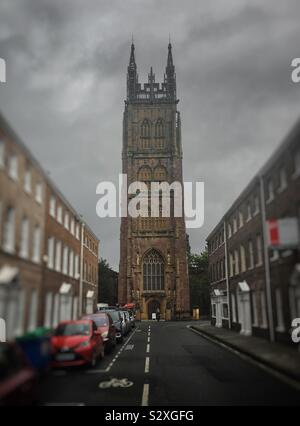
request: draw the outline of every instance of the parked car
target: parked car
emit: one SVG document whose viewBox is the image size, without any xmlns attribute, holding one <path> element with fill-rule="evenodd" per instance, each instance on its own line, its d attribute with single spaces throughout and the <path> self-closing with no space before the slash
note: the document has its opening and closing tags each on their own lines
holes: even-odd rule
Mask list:
<svg viewBox="0 0 300 426">
<path fill-rule="evenodd" d="M 25 356 L 20 347 L 14 343 L 0 343 L 0 406 L 30 406 L 37 402 L 37 393 L 38 379 L 36 373 L 25 357 Z"/>
<path fill-rule="evenodd" d="M 118 343 L 122 342 L 124 338 L 125 332 L 123 320 L 123 318 L 120 312 L 116 309 L 109 309 L 104 311 L 100 311 L 109 314 L 116 328 L 116 338 Z"/>
<path fill-rule="evenodd" d="M 135 320 L 135 316 L 133 311 L 129 310 L 128 311 L 130 319 L 130 321 L 132 329 L 134 329 L 136 327 Z"/>
<path fill-rule="evenodd" d="M 103 339 L 99 330 L 94 321 L 90 320 L 81 320 L 77 321 L 61 322 L 56 329 L 52 338 L 53 356 L 52 366 L 57 367 L 78 366 L 87 364 L 92 367 L 96 366 L 98 358 L 103 358 L 105 351 Z"/>
<path fill-rule="evenodd" d="M 111 317 L 108 313 L 104 312 L 99 312 L 99 313 L 87 316 L 86 316 L 82 319 L 89 319 L 93 321 L 94 321 L 98 328 L 98 330 L 101 334 L 104 342 L 105 348 L 107 352 L 112 350 L 116 345 L 116 328 Z"/>
<path fill-rule="evenodd" d="M 121 310 L 120 311 L 120 312 L 123 318 L 124 329 L 125 331 L 125 335 L 129 334 L 131 330 L 132 330 L 131 325 L 129 314 L 127 311 Z"/>
</svg>

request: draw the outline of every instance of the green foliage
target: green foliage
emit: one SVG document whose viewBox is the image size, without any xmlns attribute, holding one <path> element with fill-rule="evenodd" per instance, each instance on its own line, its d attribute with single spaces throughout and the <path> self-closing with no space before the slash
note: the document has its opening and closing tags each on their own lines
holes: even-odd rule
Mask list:
<svg viewBox="0 0 300 426">
<path fill-rule="evenodd" d="M 208 254 L 207 249 L 200 254 L 192 254 L 190 249 L 188 247 L 188 254 L 189 276 L 190 283 L 191 305 L 192 308 L 200 308 L 200 316 L 208 316 L 210 312 L 210 290 L 208 270 Z"/>
<path fill-rule="evenodd" d="M 118 298 L 118 273 L 111 268 L 109 264 L 105 259 L 101 258 L 99 265 L 99 294 L 98 301 L 102 303 L 107 303 L 113 306 L 117 304 Z"/>
</svg>

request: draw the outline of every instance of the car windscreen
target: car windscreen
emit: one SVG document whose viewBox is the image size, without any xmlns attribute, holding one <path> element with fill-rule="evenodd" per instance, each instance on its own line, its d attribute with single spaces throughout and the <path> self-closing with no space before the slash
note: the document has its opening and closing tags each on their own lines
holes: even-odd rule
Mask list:
<svg viewBox="0 0 300 426">
<path fill-rule="evenodd" d="M 119 312 L 117 311 L 109 311 L 108 313 L 111 317 L 114 322 L 119 321 L 120 321 L 120 319 Z"/>
<path fill-rule="evenodd" d="M 108 320 L 107 316 L 103 315 L 103 316 L 98 315 L 100 316 L 95 316 L 91 317 L 91 320 L 93 320 L 97 326 L 98 327 L 107 327 L 108 325 Z"/>
<path fill-rule="evenodd" d="M 90 334 L 90 324 L 88 323 L 74 323 L 70 324 L 63 324 L 59 326 L 58 327 L 55 332 L 55 336 L 89 336 Z"/>
</svg>

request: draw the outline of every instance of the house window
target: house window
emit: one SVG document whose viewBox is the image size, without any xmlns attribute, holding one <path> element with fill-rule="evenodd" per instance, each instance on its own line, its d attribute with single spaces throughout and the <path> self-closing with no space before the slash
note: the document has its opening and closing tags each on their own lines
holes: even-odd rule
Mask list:
<svg viewBox="0 0 300 426">
<path fill-rule="evenodd" d="M 75 235 L 75 223 L 74 219 L 71 220 L 70 231 L 72 235 Z"/>
<path fill-rule="evenodd" d="M 33 249 L 32 258 L 33 262 L 38 263 L 40 262 L 41 254 L 41 230 L 39 226 L 36 226 L 34 230 L 33 237 Z"/>
<path fill-rule="evenodd" d="M 267 184 L 267 203 L 271 203 L 274 199 L 275 198 L 274 195 L 274 185 L 272 180 L 270 179 Z"/>
<path fill-rule="evenodd" d="M 259 197 L 257 196 L 255 196 L 254 200 L 255 208 L 254 215 L 255 215 L 259 214 L 260 210 L 260 204 Z"/>
<path fill-rule="evenodd" d="M 76 236 L 77 240 L 80 240 L 80 226 L 78 223 L 76 226 Z"/>
<path fill-rule="evenodd" d="M 79 257 L 77 254 L 75 257 L 75 279 L 78 279 L 80 277 L 79 270 Z"/>
<path fill-rule="evenodd" d="M 228 224 L 228 238 L 231 238 L 232 236 L 232 229 L 231 224 Z"/>
<path fill-rule="evenodd" d="M 24 189 L 27 193 L 31 193 L 31 173 L 30 169 L 27 169 L 24 176 Z"/>
<path fill-rule="evenodd" d="M 233 232 L 234 234 L 237 233 L 238 228 L 237 223 L 237 218 L 234 218 L 233 223 Z"/>
<path fill-rule="evenodd" d="M 244 225 L 244 216 L 242 211 L 240 211 L 239 214 L 239 226 L 241 229 Z"/>
<path fill-rule="evenodd" d="M 5 167 L 5 145 L 4 140 L 0 139 L 0 169 Z"/>
<path fill-rule="evenodd" d="M 235 250 L 234 258 L 235 268 L 235 275 L 238 275 L 240 273 L 239 268 L 239 254 L 238 250 Z"/>
<path fill-rule="evenodd" d="M 37 183 L 35 189 L 35 197 L 36 201 L 40 204 L 42 203 L 42 197 L 43 197 L 42 193 L 43 189 L 42 190 L 42 185 L 41 183 Z"/>
<path fill-rule="evenodd" d="M 248 244 L 249 250 L 249 269 L 253 269 L 254 267 L 254 248 L 252 240 L 250 240 Z"/>
<path fill-rule="evenodd" d="M 62 218 L 63 216 L 62 207 L 60 206 L 58 206 L 57 211 L 57 220 L 61 225 L 63 220 Z"/>
<path fill-rule="evenodd" d="M 69 230 L 69 220 L 70 222 L 69 214 L 67 213 L 65 213 L 64 223 L 64 227 L 68 230 Z"/>
<path fill-rule="evenodd" d="M 53 269 L 54 267 L 54 244 L 55 242 L 53 237 L 52 237 L 48 239 L 48 267 L 49 269 Z"/>
<path fill-rule="evenodd" d="M 241 273 L 246 272 L 247 268 L 246 261 L 246 253 L 245 248 L 242 244 L 240 248 L 241 262 Z"/>
<path fill-rule="evenodd" d="M 62 243 L 59 241 L 57 241 L 56 244 L 56 248 L 55 265 L 55 269 L 57 272 L 61 272 L 61 267 L 62 249 Z"/>
<path fill-rule="evenodd" d="M 143 263 L 144 291 L 160 291 L 164 290 L 165 286 L 164 263 L 163 259 L 157 251 L 151 250 L 145 257 Z"/>
<path fill-rule="evenodd" d="M 70 251 L 69 262 L 69 275 L 70 277 L 74 277 L 74 252 L 72 251 Z"/>
<path fill-rule="evenodd" d="M 280 192 L 284 191 L 287 187 L 287 177 L 285 168 L 281 168 L 279 174 L 279 185 L 278 192 Z"/>
<path fill-rule="evenodd" d="M 24 217 L 22 220 L 21 225 L 20 244 L 20 257 L 27 259 L 29 255 L 29 221 L 27 217 Z"/>
<path fill-rule="evenodd" d="M 263 263 L 263 250 L 262 239 L 261 235 L 257 235 L 257 266 L 261 266 Z"/>
<path fill-rule="evenodd" d="M 4 225 L 3 240 L 3 247 L 5 251 L 9 253 L 13 253 L 15 250 L 15 210 L 12 208 L 8 208 Z"/>
<path fill-rule="evenodd" d="M 63 274 L 67 275 L 68 273 L 68 260 L 69 252 L 68 247 L 64 247 L 63 254 Z"/>
<path fill-rule="evenodd" d="M 8 169 L 9 175 L 13 180 L 17 180 L 18 178 L 18 160 L 17 155 L 13 154 L 12 154 L 9 159 L 9 165 Z"/>
<path fill-rule="evenodd" d="M 52 196 L 50 199 L 50 208 L 49 212 L 51 216 L 55 218 L 56 214 L 56 199 Z"/>
<path fill-rule="evenodd" d="M 252 211 L 251 204 L 249 201 L 247 204 L 247 222 L 249 222 L 252 218 Z"/>
</svg>

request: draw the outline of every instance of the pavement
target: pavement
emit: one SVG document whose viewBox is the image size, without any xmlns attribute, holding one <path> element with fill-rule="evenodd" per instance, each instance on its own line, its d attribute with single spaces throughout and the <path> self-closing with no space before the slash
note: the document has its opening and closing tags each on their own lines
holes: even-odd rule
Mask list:
<svg viewBox="0 0 300 426">
<path fill-rule="evenodd" d="M 274 372 L 280 373 L 298 382 L 300 388 L 300 353 L 297 349 L 278 343 L 271 343 L 264 339 L 251 336 L 252 337 L 245 337 L 236 332 L 222 328 L 216 328 L 206 321 L 207 322 L 199 322 L 191 325 L 192 329 L 199 332 L 203 335 L 236 351 L 269 368 L 274 370 Z"/>
<path fill-rule="evenodd" d="M 86 406 L 104 406 L 108 408 L 115 406 L 149 407 L 170 406 L 204 406 L 208 405 L 245 406 L 262 405 L 275 406 L 300 405 L 300 391 L 288 383 L 238 356 L 226 348 L 218 345 L 188 328 L 193 323 L 181 322 L 142 322 L 122 345 L 118 346 L 114 352 L 101 361 L 95 369 L 82 368 L 51 371 L 40 387 L 40 404 L 46 406 L 64 405 Z"/>
</svg>

